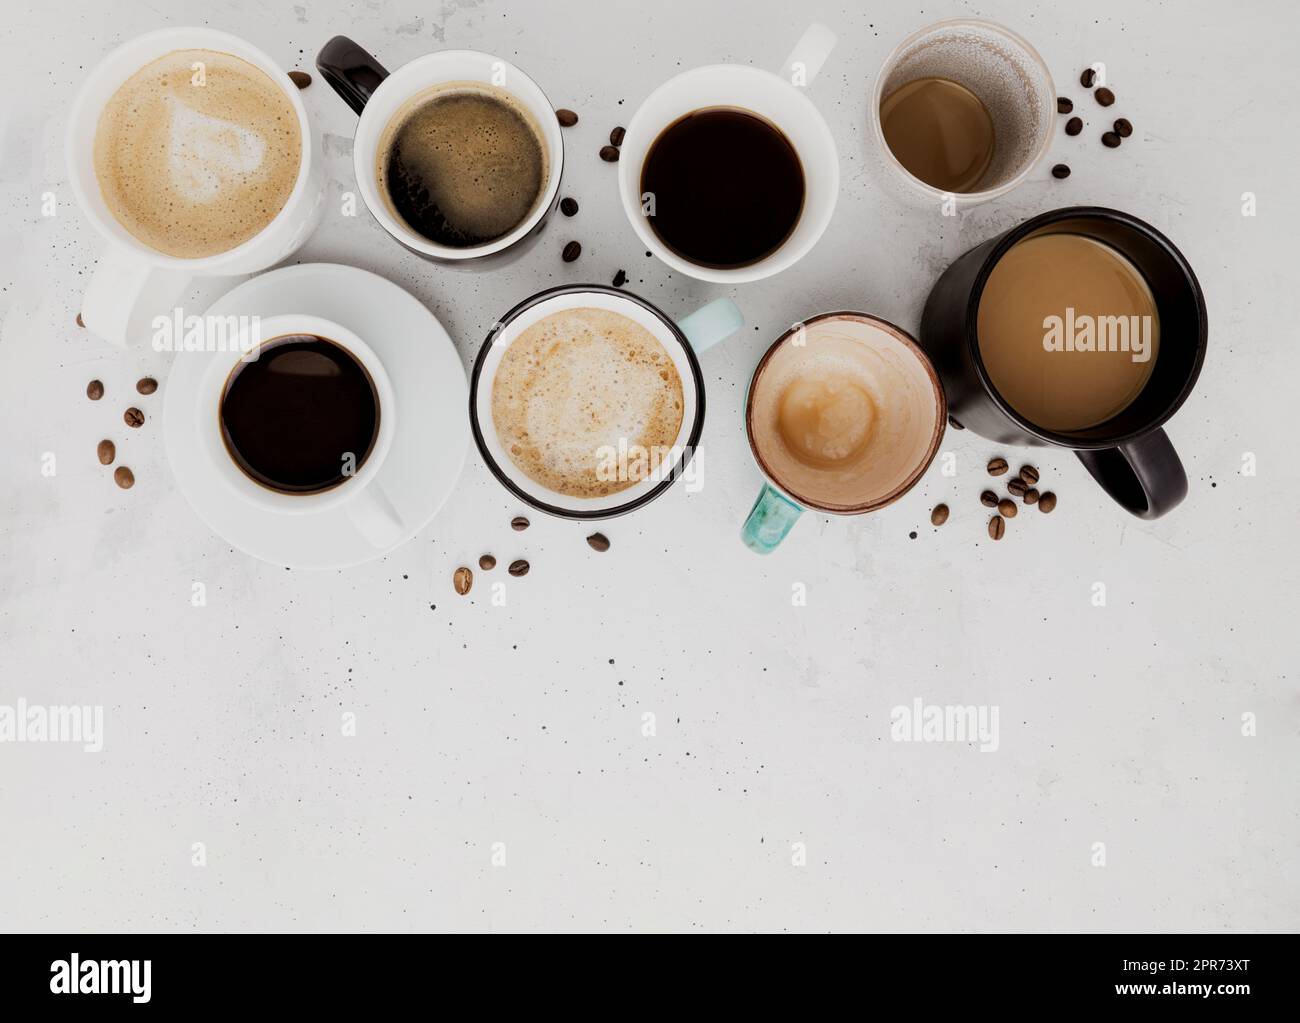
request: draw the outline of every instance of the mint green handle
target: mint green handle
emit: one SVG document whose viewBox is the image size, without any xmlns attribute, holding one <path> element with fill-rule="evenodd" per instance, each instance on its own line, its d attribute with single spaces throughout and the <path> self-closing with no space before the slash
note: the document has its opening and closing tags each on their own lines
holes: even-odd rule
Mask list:
<svg viewBox="0 0 1300 1023">
<path fill-rule="evenodd" d="M 769 554 L 780 544 L 803 512 L 802 507 L 768 484 L 764 485 L 742 529 L 742 540 L 749 549 L 760 554 Z"/>
<path fill-rule="evenodd" d="M 678 327 L 686 337 L 697 355 L 738 331 L 744 326 L 744 318 L 736 304 L 730 298 L 718 298 L 676 322 Z"/>
</svg>

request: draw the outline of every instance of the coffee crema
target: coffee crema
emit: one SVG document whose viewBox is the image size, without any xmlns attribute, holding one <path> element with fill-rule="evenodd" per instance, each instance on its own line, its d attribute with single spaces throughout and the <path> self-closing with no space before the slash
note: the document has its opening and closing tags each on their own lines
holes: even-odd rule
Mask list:
<svg viewBox="0 0 1300 1023">
<path fill-rule="evenodd" d="M 257 235 L 277 217 L 293 191 L 302 161 L 302 141 L 298 115 L 283 89 L 258 67 L 231 54 L 202 49 L 172 51 L 135 72 L 113 93 L 99 116 L 93 147 L 94 169 L 103 200 L 114 218 L 143 245 L 177 258 L 205 258 L 229 251 Z"/>
<path fill-rule="evenodd" d="M 513 463 L 529 478 L 555 492 L 571 497 L 596 498 L 618 493 L 641 480 L 609 472 L 611 454 L 621 451 L 669 452 L 678 439 L 684 415 L 683 384 L 672 358 L 652 332 L 625 315 L 599 308 L 571 308 L 547 316 L 526 328 L 507 348 L 496 371 L 492 387 L 492 419 L 501 444 Z"/>
<path fill-rule="evenodd" d="M 1048 232 L 1031 235 L 1012 246 L 993 267 L 980 297 L 976 326 L 979 354 L 993 386 L 1012 408 L 1033 425 L 1057 432 L 1077 431 L 1096 426 L 1123 412 L 1141 393 L 1151 376 L 1159 351 L 1159 318 L 1155 298 L 1144 276 L 1124 255 L 1106 243 L 1079 233 Z"/>
<path fill-rule="evenodd" d="M 232 459 L 247 476 L 269 489 L 288 494 L 313 494 L 334 488 L 357 474 L 367 460 L 378 437 L 381 411 L 375 386 L 368 371 L 344 346 L 310 333 L 276 337 L 262 344 L 252 361 L 239 361 L 226 382 L 219 409 L 222 437 Z"/>
<path fill-rule="evenodd" d="M 382 133 L 378 149 L 376 173 L 384 200 L 392 214 L 414 232 L 436 244 L 456 249 L 485 245 L 512 232 L 533 213 L 545 191 L 549 177 L 549 160 L 546 141 L 530 112 L 507 91 L 483 82 L 452 82 L 439 85 L 413 96 L 395 113 Z"/>
</svg>

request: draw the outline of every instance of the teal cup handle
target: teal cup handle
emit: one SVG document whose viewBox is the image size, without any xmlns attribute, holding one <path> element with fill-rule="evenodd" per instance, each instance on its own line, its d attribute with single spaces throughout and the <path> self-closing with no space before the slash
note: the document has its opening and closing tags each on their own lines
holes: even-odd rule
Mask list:
<svg viewBox="0 0 1300 1023">
<path fill-rule="evenodd" d="M 710 302 L 694 312 L 677 321 L 677 326 L 686 337 L 695 353 L 701 353 L 738 331 L 744 326 L 744 318 L 736 304 L 731 299 L 723 297 Z"/>
<path fill-rule="evenodd" d="M 783 540 L 803 512 L 803 508 L 769 484 L 764 485 L 741 531 L 742 540 L 749 549 L 760 554 L 770 554 Z"/>
</svg>

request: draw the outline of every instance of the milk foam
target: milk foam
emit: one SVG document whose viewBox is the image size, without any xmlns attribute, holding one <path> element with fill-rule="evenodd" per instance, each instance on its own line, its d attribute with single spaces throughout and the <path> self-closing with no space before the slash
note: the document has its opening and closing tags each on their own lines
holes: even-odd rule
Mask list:
<svg viewBox="0 0 1300 1023">
<path fill-rule="evenodd" d="M 515 465 L 532 480 L 565 496 L 602 497 L 635 485 L 637 479 L 605 479 L 602 470 L 608 452 L 619 448 L 670 449 L 680 433 L 684 406 L 682 383 L 671 357 L 653 334 L 629 318 L 607 309 L 581 308 L 557 312 L 528 327 L 510 345 L 497 369 L 492 388 L 492 417 L 502 445 Z"/>
<path fill-rule="evenodd" d="M 167 101 L 171 110 L 170 136 L 168 142 L 169 170 L 173 187 L 183 197 L 193 203 L 209 203 L 216 199 L 222 190 L 235 186 L 239 180 L 260 168 L 266 149 L 266 141 L 262 136 L 240 124 L 198 112 L 168 96 Z"/>
</svg>

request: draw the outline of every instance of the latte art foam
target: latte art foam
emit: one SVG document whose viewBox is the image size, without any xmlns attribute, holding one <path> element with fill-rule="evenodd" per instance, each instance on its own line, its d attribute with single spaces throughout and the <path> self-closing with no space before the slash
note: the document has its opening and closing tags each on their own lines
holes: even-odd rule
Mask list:
<svg viewBox="0 0 1300 1023">
<path fill-rule="evenodd" d="M 579 308 L 553 313 L 527 328 L 508 348 L 496 372 L 492 389 L 492 418 L 501 443 L 514 465 L 532 480 L 560 494 L 573 497 L 603 497 L 633 486 L 638 479 L 607 479 L 608 452 L 621 448 L 664 449 L 675 444 L 682 424 L 684 405 L 682 382 L 670 355 L 651 332 L 624 315 L 603 309 Z"/>
<path fill-rule="evenodd" d="M 234 55 L 201 49 L 173 51 L 137 71 L 113 94 L 99 117 L 94 144 L 94 168 L 103 199 L 114 217 L 139 241 L 158 252 L 181 258 L 203 258 L 231 250 L 259 233 L 279 214 L 292 191 L 300 169 L 302 142 L 297 114 L 285 93 L 262 70 Z"/>
</svg>

